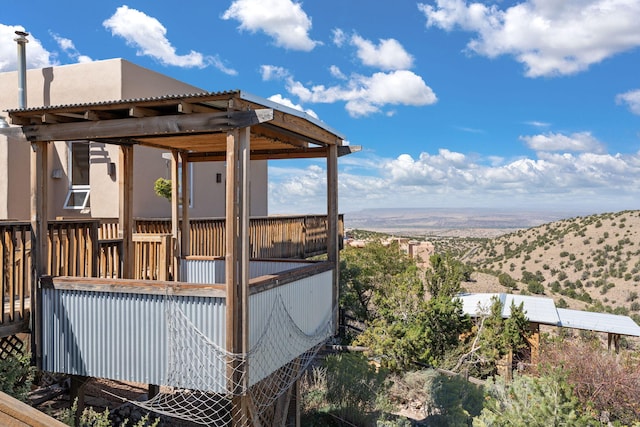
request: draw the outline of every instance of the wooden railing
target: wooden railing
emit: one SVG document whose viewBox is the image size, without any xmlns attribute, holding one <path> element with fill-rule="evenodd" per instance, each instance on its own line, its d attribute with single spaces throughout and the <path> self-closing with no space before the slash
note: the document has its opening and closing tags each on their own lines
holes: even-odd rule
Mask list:
<svg viewBox="0 0 640 427">
<path fill-rule="evenodd" d="M 287 216 L 255 217 L 250 219 L 250 257 L 255 258 L 292 258 L 302 259 L 321 254 L 326 252 L 326 223 L 327 217 L 323 215 L 306 215 L 304 216 Z M 224 256 L 225 250 L 225 220 L 220 218 L 190 219 L 190 255 L 207 256 Z M 171 234 L 171 221 L 167 219 L 136 219 L 136 233 L 146 233 Z M 339 215 L 339 242 L 342 248 L 342 237 L 344 233 L 343 216 Z"/>
<path fill-rule="evenodd" d="M 117 220 L 57 220 L 48 223 L 48 253 L 46 270 L 48 275 L 113 278 L 121 278 L 123 270 L 122 249 L 122 240 L 119 235 Z M 0 260 L 2 271 L 0 278 L 0 289 L 3 299 L 3 312 L 0 318 L 0 326 L 23 325 L 28 319 L 32 280 L 32 237 L 30 222 L 0 221 Z M 250 257 L 257 258 L 301 259 L 326 252 L 326 216 L 284 216 L 252 218 L 250 224 Z M 163 219 L 137 219 L 134 237 L 134 279 L 149 280 L 172 280 L 174 275 L 172 263 L 173 247 L 170 233 L 171 221 Z M 190 221 L 190 255 L 224 256 L 225 227 L 223 219 L 195 219 Z M 341 235 L 343 230 L 342 216 L 340 216 L 339 230 Z"/>
<path fill-rule="evenodd" d="M 171 234 L 150 234 L 136 233 L 133 235 L 134 247 L 134 279 L 149 280 L 159 280 L 164 281 L 172 279 L 173 275 L 171 270 L 172 260 L 172 255 Z"/>
<path fill-rule="evenodd" d="M 26 328 L 29 315 L 31 287 L 31 273 L 32 259 L 31 254 L 32 240 L 31 227 L 29 222 L 0 222 L 0 263 L 2 267 L 2 274 L 0 278 L 0 291 L 2 296 L 3 308 L 0 325 L 3 329 L 14 328 L 18 333 L 22 329 Z"/>
<path fill-rule="evenodd" d="M 98 273 L 97 255 L 99 251 L 98 232 L 100 220 L 61 220 L 48 222 L 48 243 L 49 253 L 47 274 L 54 276 L 64 276 L 95 277 Z"/>
</svg>

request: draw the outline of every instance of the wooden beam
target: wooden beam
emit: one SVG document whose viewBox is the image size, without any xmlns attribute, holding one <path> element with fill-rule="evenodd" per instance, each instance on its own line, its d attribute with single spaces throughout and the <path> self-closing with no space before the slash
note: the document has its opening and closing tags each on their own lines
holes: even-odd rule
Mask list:
<svg viewBox="0 0 640 427">
<path fill-rule="evenodd" d="M 24 126 L 23 131 L 28 141 L 73 140 L 95 140 L 111 138 L 116 139 L 120 138 L 127 139 L 146 136 L 166 137 L 191 134 L 225 132 L 233 129 L 245 127 L 271 120 L 273 116 L 273 110 L 267 109 L 248 111 L 194 114 L 180 115 L 169 115 L 153 117 L 130 118 L 98 121 L 35 125 Z"/>
<path fill-rule="evenodd" d="M 130 279 L 134 277 L 133 267 L 134 263 L 133 256 L 134 252 L 133 245 L 133 229 L 134 225 L 133 212 L 133 171 L 134 151 L 132 146 L 120 146 L 120 156 L 119 160 L 120 166 L 120 173 L 118 177 L 119 185 L 119 227 L 123 244 L 123 252 L 122 256 L 123 262 L 123 278 Z"/>
<path fill-rule="evenodd" d="M 95 121 L 100 120 L 108 120 L 122 118 L 122 116 L 107 111 L 95 110 L 87 110 L 82 113 L 85 120 Z"/>
<path fill-rule="evenodd" d="M 332 301 L 332 307 L 334 311 L 334 334 L 338 335 L 339 321 L 338 311 L 339 299 L 339 247 L 338 237 L 339 233 L 338 226 L 338 160 L 338 147 L 336 143 L 327 147 L 327 246 L 327 258 L 334 266 L 333 274 Z"/>
<path fill-rule="evenodd" d="M 227 321 L 226 339 L 227 351 L 234 355 L 245 354 L 248 350 L 248 306 L 249 264 L 249 196 L 248 185 L 249 163 L 249 128 L 228 132 L 227 141 L 227 177 L 226 200 L 226 244 L 225 267 L 227 294 Z M 246 397 L 239 393 L 246 385 L 247 378 L 244 374 L 248 366 L 243 361 L 233 358 L 228 365 L 231 391 L 233 395 L 232 425 L 244 426 L 244 414 L 248 411 Z"/>
<path fill-rule="evenodd" d="M 41 121 L 43 124 L 46 123 L 50 124 L 53 123 L 65 123 L 77 121 L 76 118 L 71 117 L 60 114 L 45 113 L 41 115 Z"/>
<path fill-rule="evenodd" d="M 298 159 L 321 158 L 325 158 L 328 150 L 324 147 L 312 147 L 314 148 L 298 149 L 294 148 L 286 149 L 262 150 L 252 150 L 250 154 L 252 160 Z M 187 154 L 189 162 L 226 161 L 226 153 L 220 152 L 192 152 Z M 338 146 L 338 157 L 350 154 L 361 150 L 361 146 Z"/>
<path fill-rule="evenodd" d="M 129 116 L 134 117 L 140 118 L 143 117 L 153 117 L 161 115 L 160 111 L 149 108 L 134 106 L 129 109 Z"/>
<path fill-rule="evenodd" d="M 181 242 L 182 252 L 184 256 L 190 255 L 190 217 L 189 212 L 190 196 L 189 169 L 189 164 L 184 152 L 180 154 L 180 161 L 182 166 L 181 171 L 181 175 L 177 178 L 181 181 L 182 195 L 181 203 L 182 207 L 181 214 L 182 219 Z"/>
<path fill-rule="evenodd" d="M 323 144 L 332 144 L 336 143 L 336 135 L 333 133 L 316 125 L 304 118 L 285 113 L 281 111 L 275 110 L 272 124 L 281 130 L 285 129 L 299 135 L 304 135 L 305 139 Z M 233 108 L 240 109 L 253 109 L 259 107 L 259 104 L 255 104 L 249 101 L 242 100 L 235 98 L 233 101 Z"/>
<path fill-rule="evenodd" d="M 185 102 L 180 102 L 177 107 L 178 112 L 183 114 L 202 113 L 210 113 L 216 111 L 215 108 L 193 103 Z"/>
<path fill-rule="evenodd" d="M 179 266 L 182 256 L 182 247 L 179 238 L 179 211 L 178 188 L 178 164 L 179 160 L 177 150 L 172 150 L 171 169 L 171 197 L 172 241 L 174 252 L 173 269 L 174 267 L 174 281 L 180 281 L 179 272 Z"/>
<path fill-rule="evenodd" d="M 31 163 L 31 223 L 32 239 L 34 243 L 33 272 L 34 276 L 32 282 L 31 296 L 32 342 L 37 367 L 42 368 L 42 344 L 41 319 L 39 318 L 40 296 L 39 282 L 41 277 L 48 274 L 48 165 L 48 142 L 38 142 L 32 144 Z"/>
</svg>

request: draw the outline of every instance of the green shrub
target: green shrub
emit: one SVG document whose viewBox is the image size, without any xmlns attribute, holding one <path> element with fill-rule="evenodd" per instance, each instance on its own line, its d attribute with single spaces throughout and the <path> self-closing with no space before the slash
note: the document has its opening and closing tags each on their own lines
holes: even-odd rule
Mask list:
<svg viewBox="0 0 640 427">
<path fill-rule="evenodd" d="M 11 351 L 6 358 L 0 360 L 0 391 L 5 393 L 21 401 L 26 401 L 27 395 L 31 388 L 35 372 L 35 367 L 32 367 L 30 363 L 31 355 L 23 352 Z"/>
</svg>

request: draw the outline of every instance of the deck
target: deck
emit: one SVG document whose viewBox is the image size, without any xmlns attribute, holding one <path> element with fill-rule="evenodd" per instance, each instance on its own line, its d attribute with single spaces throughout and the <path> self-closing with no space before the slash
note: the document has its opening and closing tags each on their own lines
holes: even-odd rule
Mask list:
<svg viewBox="0 0 640 427">
<path fill-rule="evenodd" d="M 122 240 L 119 236 L 117 224 L 112 220 L 62 220 L 49 222 L 48 243 L 49 252 L 47 274 L 53 276 L 108 278 L 118 279 L 122 277 Z M 0 258 L 3 274 L 0 278 L 0 291 L 4 297 L 3 314 L 0 320 L 0 338 L 29 331 L 31 296 L 33 291 L 31 226 L 29 222 L 0 221 Z M 259 258 L 300 260 L 326 252 L 326 216 L 318 215 L 302 216 L 284 216 L 251 218 L 251 259 Z M 141 281 L 169 281 L 174 279 L 174 256 L 170 230 L 171 221 L 164 219 L 137 219 L 135 223 L 134 244 L 134 279 Z M 209 219 L 193 219 L 190 224 L 191 262 L 199 257 L 218 258 L 217 265 L 224 254 L 224 219 L 213 218 Z M 224 270 L 217 267 L 218 277 L 210 283 L 224 283 Z M 342 236 L 342 216 L 339 230 Z"/>
<path fill-rule="evenodd" d="M 227 304 L 224 283 L 215 283 L 216 270 L 225 266 L 214 258 L 195 257 L 182 261 L 192 267 L 184 270 L 184 282 L 170 282 L 91 278 L 58 277 L 47 280 L 41 292 L 43 350 L 42 367 L 45 371 L 163 385 L 223 394 L 229 387 L 227 365 L 230 354 L 225 351 Z M 333 316 L 331 292 L 333 265 L 327 262 L 251 260 L 250 294 L 248 298 L 248 332 L 249 350 L 246 355 L 248 381 L 245 385 L 251 387 L 296 358 L 320 344 L 333 334 Z M 287 346 L 281 346 L 283 336 L 287 336 Z"/>
</svg>

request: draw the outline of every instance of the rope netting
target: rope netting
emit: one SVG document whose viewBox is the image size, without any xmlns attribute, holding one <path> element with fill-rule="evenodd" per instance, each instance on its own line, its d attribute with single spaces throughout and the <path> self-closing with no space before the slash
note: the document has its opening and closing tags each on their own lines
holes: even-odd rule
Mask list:
<svg viewBox="0 0 640 427">
<path fill-rule="evenodd" d="M 285 416 L 282 397 L 287 403 L 292 386 L 314 359 L 319 349 L 332 334 L 332 312 L 319 322 L 315 330 L 307 333 L 296 323 L 281 296 L 277 295 L 261 331 L 254 334 L 258 337 L 249 341 L 250 350 L 243 354 L 230 353 L 207 337 L 183 311 L 178 300 L 168 295 L 165 303 L 167 328 L 167 382 L 172 387 L 162 386 L 159 394 L 147 401 L 133 403 L 153 412 L 208 426 L 225 426 L 272 425 L 275 418 Z"/>
</svg>

